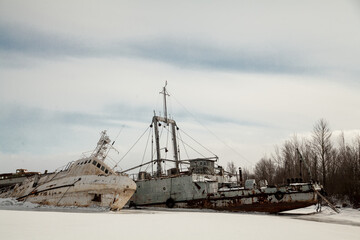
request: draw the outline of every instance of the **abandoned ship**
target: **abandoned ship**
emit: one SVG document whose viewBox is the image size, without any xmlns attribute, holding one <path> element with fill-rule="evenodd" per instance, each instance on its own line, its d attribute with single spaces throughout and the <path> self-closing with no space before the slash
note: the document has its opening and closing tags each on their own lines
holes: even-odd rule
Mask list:
<svg viewBox="0 0 360 240">
<path fill-rule="evenodd" d="M 68 163 L 63 169 L 55 172 L 41 175 L 35 174 L 27 178 L 22 182 L 9 187 L 0 189 L 0 198 L 15 198 L 20 201 L 27 201 L 40 204 L 58 206 L 77 206 L 81 207 L 96 206 L 109 208 L 112 210 L 119 210 L 125 205 L 136 190 L 136 183 L 126 175 L 115 172 L 105 161 L 109 150 L 113 149 L 110 138 L 107 136 L 106 131 L 103 131 L 95 149 L 89 157 L 85 157 L 73 162 Z"/>
<path fill-rule="evenodd" d="M 322 188 L 314 183 L 291 183 L 281 186 L 268 186 L 266 181 L 261 181 L 259 185 L 252 179 L 248 179 L 243 183 L 240 172 L 238 180 L 234 181 L 224 170 L 222 167 L 217 165 L 218 160 L 217 156 L 184 159 L 180 159 L 180 154 L 187 155 L 186 149 L 185 153 L 180 151 L 180 143 L 184 146 L 192 147 L 183 142 L 180 132 L 187 134 L 180 130 L 176 122 L 167 116 L 167 96 L 169 96 L 165 86 L 162 91 L 164 107 L 164 116 L 157 116 L 155 112 L 149 129 L 154 137 L 155 146 L 151 146 L 151 157 L 150 161 L 123 171 L 122 173 L 129 172 L 139 168 L 138 173 L 132 174 L 138 188 L 128 203 L 130 207 L 149 207 L 190 208 L 209 209 L 233 211 L 252 211 L 273 213 L 310 206 L 318 202 L 318 192 Z M 168 152 L 169 152 L 167 145 L 171 145 L 173 156 L 172 160 L 167 157 Z M 146 167 L 147 171 L 141 171 L 142 167 Z M 165 137 L 165 147 L 159 143 L 164 142 Z M 166 136 L 161 138 L 164 131 Z M 156 164 L 156 170 L 153 169 Z"/>
</svg>

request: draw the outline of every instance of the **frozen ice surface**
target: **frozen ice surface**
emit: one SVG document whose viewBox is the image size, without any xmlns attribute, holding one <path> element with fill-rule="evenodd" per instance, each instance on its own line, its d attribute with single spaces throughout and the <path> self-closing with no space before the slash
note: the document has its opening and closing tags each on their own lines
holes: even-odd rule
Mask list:
<svg viewBox="0 0 360 240">
<path fill-rule="evenodd" d="M 61 212 L 59 211 L 70 212 L 100 212 L 109 211 L 109 209 L 108 208 L 100 207 L 86 207 L 88 208 L 82 207 L 64 207 L 60 206 L 58 207 L 45 205 L 41 205 L 33 203 L 27 202 L 18 201 L 14 199 L 10 198 L 0 198 L 0 209 L 3 210 L 16 210 L 27 211 L 25 210 L 34 211 L 54 211 Z"/>
<path fill-rule="evenodd" d="M 148 209 L 139 210 L 129 209 L 124 209 L 119 212 L 111 212 L 104 209 L 68 209 L 53 207 L 45 208 L 36 204 L 30 205 L 20 203 L 10 199 L 1 199 L 0 204 L 0 233 L 1 239 L 134 239 L 217 239 L 274 239 L 278 240 L 287 239 L 328 239 L 360 239 L 360 226 L 355 224 L 360 222 L 360 211 L 353 209 L 341 209 L 341 213 L 336 215 L 326 209 L 320 214 L 311 214 L 315 208 L 302 209 L 292 215 L 277 215 L 221 212 L 209 211 L 186 210 Z M 306 211 L 310 211 L 310 215 L 306 215 Z M 328 221 L 326 219 L 334 220 L 334 222 Z M 311 218 L 320 218 L 318 220 Z"/>
<path fill-rule="evenodd" d="M 288 216 L 292 216 L 297 219 L 312 221 L 342 224 L 347 225 L 351 225 L 360 227 L 360 209 L 345 208 L 337 209 L 341 212 L 339 214 L 334 212 L 331 208 L 327 207 L 322 207 L 322 211 L 313 215 L 316 211 L 314 206 L 309 207 L 285 212 L 284 215 Z M 359 238 L 360 240 L 360 235 Z"/>
</svg>

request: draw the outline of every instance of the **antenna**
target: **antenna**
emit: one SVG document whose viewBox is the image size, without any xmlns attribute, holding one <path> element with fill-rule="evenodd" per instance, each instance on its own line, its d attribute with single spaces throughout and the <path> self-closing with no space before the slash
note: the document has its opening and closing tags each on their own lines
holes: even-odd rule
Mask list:
<svg viewBox="0 0 360 240">
<path fill-rule="evenodd" d="M 171 96 L 167 93 L 166 89 L 167 83 L 167 81 L 165 81 L 165 86 L 163 87 L 163 91 L 159 93 L 162 94 L 163 94 L 164 104 L 164 115 L 165 123 L 169 124 L 168 123 L 167 113 L 167 109 L 166 96 Z"/>
</svg>

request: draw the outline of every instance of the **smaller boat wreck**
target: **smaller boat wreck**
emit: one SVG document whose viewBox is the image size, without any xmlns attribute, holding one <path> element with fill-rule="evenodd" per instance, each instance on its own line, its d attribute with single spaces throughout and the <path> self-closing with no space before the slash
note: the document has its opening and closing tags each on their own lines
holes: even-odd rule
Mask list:
<svg viewBox="0 0 360 240">
<path fill-rule="evenodd" d="M 52 173 L 40 175 L 38 174 L 28 177 L 22 182 L 7 188 L 0 189 L 0 198 L 15 198 L 20 201 L 27 201 L 40 204 L 56 206 L 72 206 L 85 207 L 94 206 L 110 208 L 112 210 L 120 210 L 125 205 L 136 190 L 136 183 L 125 174 L 116 173 L 105 161 L 109 150 L 113 148 L 110 138 L 107 136 L 106 131 L 103 131 L 95 149 L 89 157 L 85 157 L 66 165 L 64 169 Z"/>
<path fill-rule="evenodd" d="M 146 167 L 146 169 L 153 169 L 152 171 L 140 171 L 134 177 L 137 187 L 136 191 L 129 203 L 129 207 L 150 207 L 187 208 L 208 209 L 232 211 L 250 211 L 274 213 L 289 210 L 306 207 L 318 203 L 318 192 L 322 189 L 318 184 L 312 183 L 291 183 L 280 186 L 268 186 L 266 181 L 262 181 L 258 186 L 254 179 L 246 179 L 243 183 L 240 171 L 238 180 L 234 181 L 224 170 L 221 166 L 217 166 L 218 156 L 184 159 L 180 159 L 180 154 L 187 155 L 186 150 L 185 153 L 180 151 L 180 145 L 189 146 L 188 144 L 184 143 L 179 131 L 181 131 L 175 121 L 167 116 L 166 97 L 169 96 L 165 86 L 162 91 L 164 102 L 164 116 L 160 116 L 154 115 L 150 128 L 153 133 L 155 145 L 152 149 L 151 157 L 151 161 L 129 169 L 122 172 L 128 172 L 138 168 Z M 169 133 L 165 138 L 171 142 L 164 145 L 160 146 L 161 138 L 163 132 Z M 168 158 L 168 144 L 172 150 L 173 159 Z M 156 165 L 156 170 L 152 168 Z"/>
<path fill-rule="evenodd" d="M 30 172 L 26 169 L 17 169 L 15 173 L 6 173 L 0 174 L 0 189 L 2 188 L 11 186 L 22 183 L 24 180 L 32 176 L 42 174 L 39 172 Z"/>
</svg>

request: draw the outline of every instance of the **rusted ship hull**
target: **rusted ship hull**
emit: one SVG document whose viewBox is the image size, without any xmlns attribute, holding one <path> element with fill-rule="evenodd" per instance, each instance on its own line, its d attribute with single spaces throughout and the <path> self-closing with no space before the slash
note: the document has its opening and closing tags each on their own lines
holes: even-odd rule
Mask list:
<svg viewBox="0 0 360 240">
<path fill-rule="evenodd" d="M 297 200 L 295 201 L 289 198 L 293 198 L 295 194 L 290 194 L 282 200 L 279 201 L 275 200 L 273 195 L 265 195 L 260 198 L 259 197 L 243 198 L 239 197 L 227 198 L 226 197 L 214 198 L 208 197 L 210 198 L 196 200 L 192 200 L 182 203 L 178 203 L 177 206 L 185 208 L 210 209 L 225 211 L 244 212 L 262 212 L 275 213 L 295 209 L 306 207 L 316 204 L 317 202 L 315 194 L 311 193 L 302 193 L 302 200 L 300 200 L 299 196 L 295 197 Z"/>
<path fill-rule="evenodd" d="M 54 176 L 49 175 L 40 179 L 37 184 L 34 178 L 25 181 L 11 190 L 0 193 L 0 197 L 5 198 L 15 198 L 20 201 L 26 201 L 43 205 L 60 206 L 70 206 L 87 207 L 91 206 L 106 207 L 115 210 L 120 210 L 128 201 L 135 191 L 136 187 L 135 183 L 127 177 L 123 176 L 110 175 L 106 176 L 96 176 L 90 175 L 67 177 L 48 181 L 44 178 L 50 178 Z M 42 184 L 42 180 L 47 183 Z"/>
<path fill-rule="evenodd" d="M 238 199 L 231 200 L 231 202 L 225 199 L 200 199 L 198 200 L 192 200 L 180 202 L 175 202 L 174 208 L 204 209 L 209 209 L 221 211 L 238 212 L 257 212 L 276 213 L 296 209 L 302 208 L 314 205 L 318 202 L 316 201 L 307 201 L 287 202 L 269 203 L 259 202 L 255 202 L 251 204 L 244 204 Z M 159 207 L 168 208 L 166 202 L 159 204 L 131 205 L 138 207 Z"/>
<path fill-rule="evenodd" d="M 201 181 L 204 177 L 197 175 L 191 176 L 180 176 L 172 178 L 154 179 L 137 181 L 137 190 L 130 202 L 130 206 L 148 207 L 152 206 L 157 207 L 209 209 L 229 211 L 244 211 L 276 213 L 283 211 L 306 207 L 317 203 L 317 195 L 313 188 L 319 188 L 321 187 L 307 183 L 300 183 L 279 187 L 268 187 L 252 189 L 238 188 L 218 188 L 219 184 L 217 181 Z"/>
</svg>

